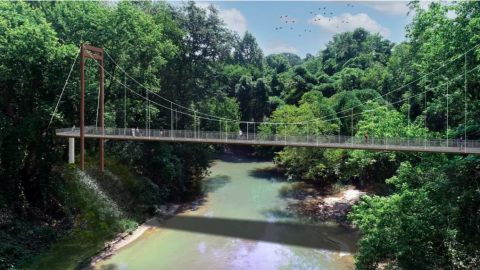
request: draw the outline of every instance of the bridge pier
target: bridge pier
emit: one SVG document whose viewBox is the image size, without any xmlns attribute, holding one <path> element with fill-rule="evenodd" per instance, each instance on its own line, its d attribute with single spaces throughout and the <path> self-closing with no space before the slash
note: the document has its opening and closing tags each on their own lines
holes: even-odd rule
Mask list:
<svg viewBox="0 0 480 270">
<path fill-rule="evenodd" d="M 72 164 L 73 164 L 75 160 L 74 159 L 74 138 L 69 138 L 69 163 Z"/>
</svg>

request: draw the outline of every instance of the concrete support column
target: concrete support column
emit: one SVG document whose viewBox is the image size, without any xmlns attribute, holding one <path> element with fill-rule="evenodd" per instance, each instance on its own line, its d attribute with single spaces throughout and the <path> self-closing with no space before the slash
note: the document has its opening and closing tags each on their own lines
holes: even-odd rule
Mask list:
<svg viewBox="0 0 480 270">
<path fill-rule="evenodd" d="M 74 163 L 75 159 L 74 161 L 74 138 L 69 138 L 69 163 Z"/>
</svg>

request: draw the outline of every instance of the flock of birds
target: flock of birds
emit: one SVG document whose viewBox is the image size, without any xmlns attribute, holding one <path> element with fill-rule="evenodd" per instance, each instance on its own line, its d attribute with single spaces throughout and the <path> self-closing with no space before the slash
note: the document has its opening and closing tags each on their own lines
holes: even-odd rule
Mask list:
<svg viewBox="0 0 480 270">
<path fill-rule="evenodd" d="M 280 16 L 281 19 L 286 18 L 288 18 L 288 15 L 282 16 L 284 15 Z M 315 18 L 314 21 L 320 21 L 321 19 L 319 18 Z M 277 27 L 276 30 L 280 30 L 284 27 Z M 353 5 L 349 4 L 346 5 L 349 7 L 354 7 Z M 324 10 L 327 8 L 325 7 L 322 8 L 324 9 L 320 8 L 318 9 L 320 10 Z M 320 14 L 315 13 L 315 17 L 317 15 L 321 15 L 321 12 L 318 13 Z M 305 32 L 311 32 L 311 30 L 309 30 L 305 29 Z M 348 25 L 348 21 L 342 21 L 342 23 L 347 23 Z M 292 20 L 291 22 L 292 24 L 295 23 L 295 20 Z M 327 15 L 327 12 L 322 13 L 325 15 Z M 315 12 L 310 12 L 310 14 L 313 14 Z M 333 15 L 332 11 L 331 13 L 330 11 L 330 15 Z M 286 20 L 285 23 L 288 23 L 288 20 Z M 291 27 L 291 30 L 293 30 L 293 27 Z M 330 17 L 328 20 L 331 21 Z M 301 36 L 299 33 L 299 37 Z M 338 25 L 337 28 L 339 27 Z"/>
</svg>

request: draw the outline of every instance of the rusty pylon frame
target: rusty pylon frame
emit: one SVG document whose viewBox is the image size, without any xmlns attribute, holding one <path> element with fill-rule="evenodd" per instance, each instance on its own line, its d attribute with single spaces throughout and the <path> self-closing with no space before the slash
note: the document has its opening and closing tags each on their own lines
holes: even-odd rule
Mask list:
<svg viewBox="0 0 480 270">
<path fill-rule="evenodd" d="M 85 68 L 84 64 L 85 62 L 85 58 L 90 58 L 95 60 L 99 60 L 100 64 L 100 125 L 101 134 L 104 135 L 104 110 L 103 106 L 104 104 L 103 93 L 104 89 L 103 76 L 103 49 L 87 45 L 82 43 L 81 46 L 80 56 L 81 64 L 81 88 L 80 129 L 80 141 L 81 155 L 81 170 L 84 171 L 84 143 L 85 139 L 84 118 L 84 108 L 85 80 Z M 100 170 L 104 172 L 104 142 L 103 137 L 100 141 Z M 85 50 L 90 51 L 85 54 Z"/>
</svg>

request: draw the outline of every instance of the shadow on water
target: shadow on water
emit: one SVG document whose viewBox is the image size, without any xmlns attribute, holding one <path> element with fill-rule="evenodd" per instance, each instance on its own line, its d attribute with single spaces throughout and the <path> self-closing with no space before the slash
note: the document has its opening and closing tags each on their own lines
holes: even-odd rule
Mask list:
<svg viewBox="0 0 480 270">
<path fill-rule="evenodd" d="M 175 230 L 186 231 L 195 233 L 237 238 L 296 246 L 318 249 L 327 250 L 339 251 L 339 245 L 328 241 L 324 241 L 314 235 L 319 235 L 325 231 L 331 232 L 334 228 L 326 224 L 313 225 L 288 222 L 275 222 L 218 218 L 212 217 L 190 216 L 174 216 L 159 227 Z M 354 234 L 356 230 L 345 228 L 337 228 L 344 234 Z"/>
<path fill-rule="evenodd" d="M 285 172 L 284 170 L 274 166 L 269 167 L 257 168 L 256 168 L 248 172 L 249 176 L 254 178 L 263 179 L 270 181 L 281 182 L 288 182 L 288 180 L 286 176 L 285 177 Z"/>
<path fill-rule="evenodd" d="M 227 175 L 216 175 L 213 177 L 209 177 L 203 180 L 202 182 L 203 188 L 203 192 L 206 193 L 210 193 L 214 192 L 220 188 L 224 186 L 231 181 L 231 177 Z"/>
</svg>

